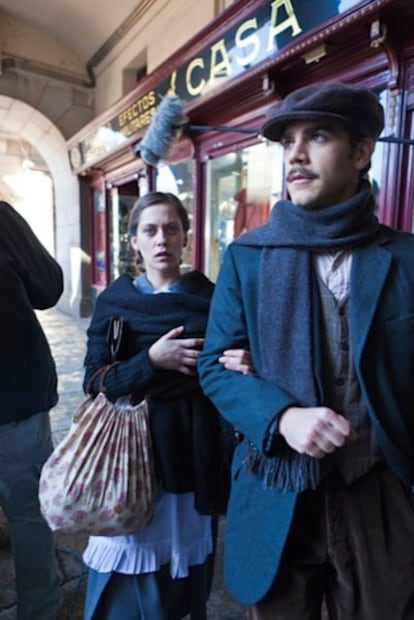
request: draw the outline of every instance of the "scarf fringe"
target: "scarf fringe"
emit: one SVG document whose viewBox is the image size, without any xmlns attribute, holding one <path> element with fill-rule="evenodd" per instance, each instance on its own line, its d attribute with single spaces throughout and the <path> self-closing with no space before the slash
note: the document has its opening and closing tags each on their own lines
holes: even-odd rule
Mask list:
<svg viewBox="0 0 414 620">
<path fill-rule="evenodd" d="M 299 492 L 316 489 L 320 480 L 320 465 L 318 460 L 307 455 L 298 453 L 293 450 L 286 444 L 281 444 L 278 457 L 267 457 L 260 452 L 251 442 L 249 442 L 247 455 L 243 462 L 242 467 L 244 470 L 259 476 L 262 478 L 264 488 L 269 489 L 273 488 L 279 491 L 286 492 L 290 491 Z"/>
</svg>

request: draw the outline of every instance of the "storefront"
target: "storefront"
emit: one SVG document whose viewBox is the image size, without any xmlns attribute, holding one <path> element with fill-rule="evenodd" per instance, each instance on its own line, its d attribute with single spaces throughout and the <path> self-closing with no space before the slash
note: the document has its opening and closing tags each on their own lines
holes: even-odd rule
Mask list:
<svg viewBox="0 0 414 620">
<path fill-rule="evenodd" d="M 135 90 L 71 139 L 68 146 L 72 169 L 90 189 L 91 200 L 85 207 L 91 210 L 93 237 L 92 285 L 97 292 L 120 273 L 133 267 L 133 259 L 128 249 L 126 224 L 131 206 L 138 196 L 152 189 L 176 192 L 188 208 L 191 220 L 191 238 L 184 268 L 198 267 L 215 280 L 227 244 L 241 233 L 264 222 L 273 203 L 284 194 L 283 169 L 280 146 L 261 139 L 258 131 L 269 107 L 297 87 L 317 81 L 331 79 L 361 84 L 376 91 L 386 110 L 386 126 L 383 136 L 397 136 L 407 141 L 397 143 L 379 142 L 372 163 L 370 176 L 378 196 L 378 212 L 382 221 L 405 230 L 413 230 L 414 148 L 407 142 L 414 137 L 414 7 L 411 0 L 275 0 L 267 2 L 252 0 L 235 3 L 217 20 L 177 52 L 168 63 L 146 78 Z M 184 101 L 188 125 L 174 141 L 167 157 L 156 166 L 147 166 L 139 156 L 139 144 L 163 96 L 173 92 Z"/>
</svg>

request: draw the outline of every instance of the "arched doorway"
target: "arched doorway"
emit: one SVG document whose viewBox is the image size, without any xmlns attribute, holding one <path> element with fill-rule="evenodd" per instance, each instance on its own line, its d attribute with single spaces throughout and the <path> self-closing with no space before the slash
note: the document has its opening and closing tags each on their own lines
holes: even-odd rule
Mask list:
<svg viewBox="0 0 414 620">
<path fill-rule="evenodd" d="M 1 199 L 8 200 L 19 210 L 61 265 L 65 275 L 65 289 L 58 307 L 67 313 L 77 316 L 81 315 L 82 297 L 82 264 L 89 262 L 90 257 L 84 254 L 81 248 L 81 234 L 78 178 L 72 175 L 68 159 L 65 139 L 60 131 L 47 117 L 25 102 L 6 96 L 0 96 L 0 187 Z"/>
</svg>

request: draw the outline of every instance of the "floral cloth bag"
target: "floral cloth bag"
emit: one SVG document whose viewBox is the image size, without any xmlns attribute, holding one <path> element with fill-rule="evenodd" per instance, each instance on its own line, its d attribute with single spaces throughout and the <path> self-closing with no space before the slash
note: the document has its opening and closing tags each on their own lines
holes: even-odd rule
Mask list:
<svg viewBox="0 0 414 620">
<path fill-rule="evenodd" d="M 39 497 L 42 514 L 53 531 L 75 532 L 93 535 L 112 535 L 133 533 L 147 525 L 153 516 L 156 492 L 147 404 L 145 400 L 133 406 L 127 398 L 114 404 L 106 398 L 104 386 L 105 376 L 113 364 L 101 370 L 100 390 L 96 397 L 89 396 L 76 413 L 67 436 L 59 443 L 43 467 L 40 478 Z"/>
</svg>

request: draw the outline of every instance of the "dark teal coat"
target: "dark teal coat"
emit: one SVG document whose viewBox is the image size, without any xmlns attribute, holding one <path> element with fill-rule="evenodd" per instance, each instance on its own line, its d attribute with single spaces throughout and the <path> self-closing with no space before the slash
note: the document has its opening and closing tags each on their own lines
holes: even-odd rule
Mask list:
<svg viewBox="0 0 414 620">
<path fill-rule="evenodd" d="M 261 357 L 259 348 L 258 317 L 259 268 L 261 248 L 234 243 L 227 250 L 213 297 L 204 348 L 198 362 L 202 387 L 223 415 L 244 435 L 245 439 L 236 449 L 232 467 L 232 487 L 225 529 L 225 553 L 224 582 L 230 592 L 244 604 L 251 605 L 263 598 L 275 579 L 296 503 L 296 493 L 263 488 L 262 479 L 241 467 L 247 451 L 247 438 L 263 451 L 268 427 L 275 416 L 294 403 L 289 395 L 277 386 L 277 379 L 272 383 L 261 379 Z M 380 239 L 354 252 L 351 273 L 350 320 L 354 364 L 372 424 L 389 468 L 414 492 L 414 236 L 382 227 Z M 256 375 L 244 375 L 224 369 L 217 359 L 225 348 L 250 347 Z M 269 286 L 277 286 L 277 273 Z"/>
</svg>

